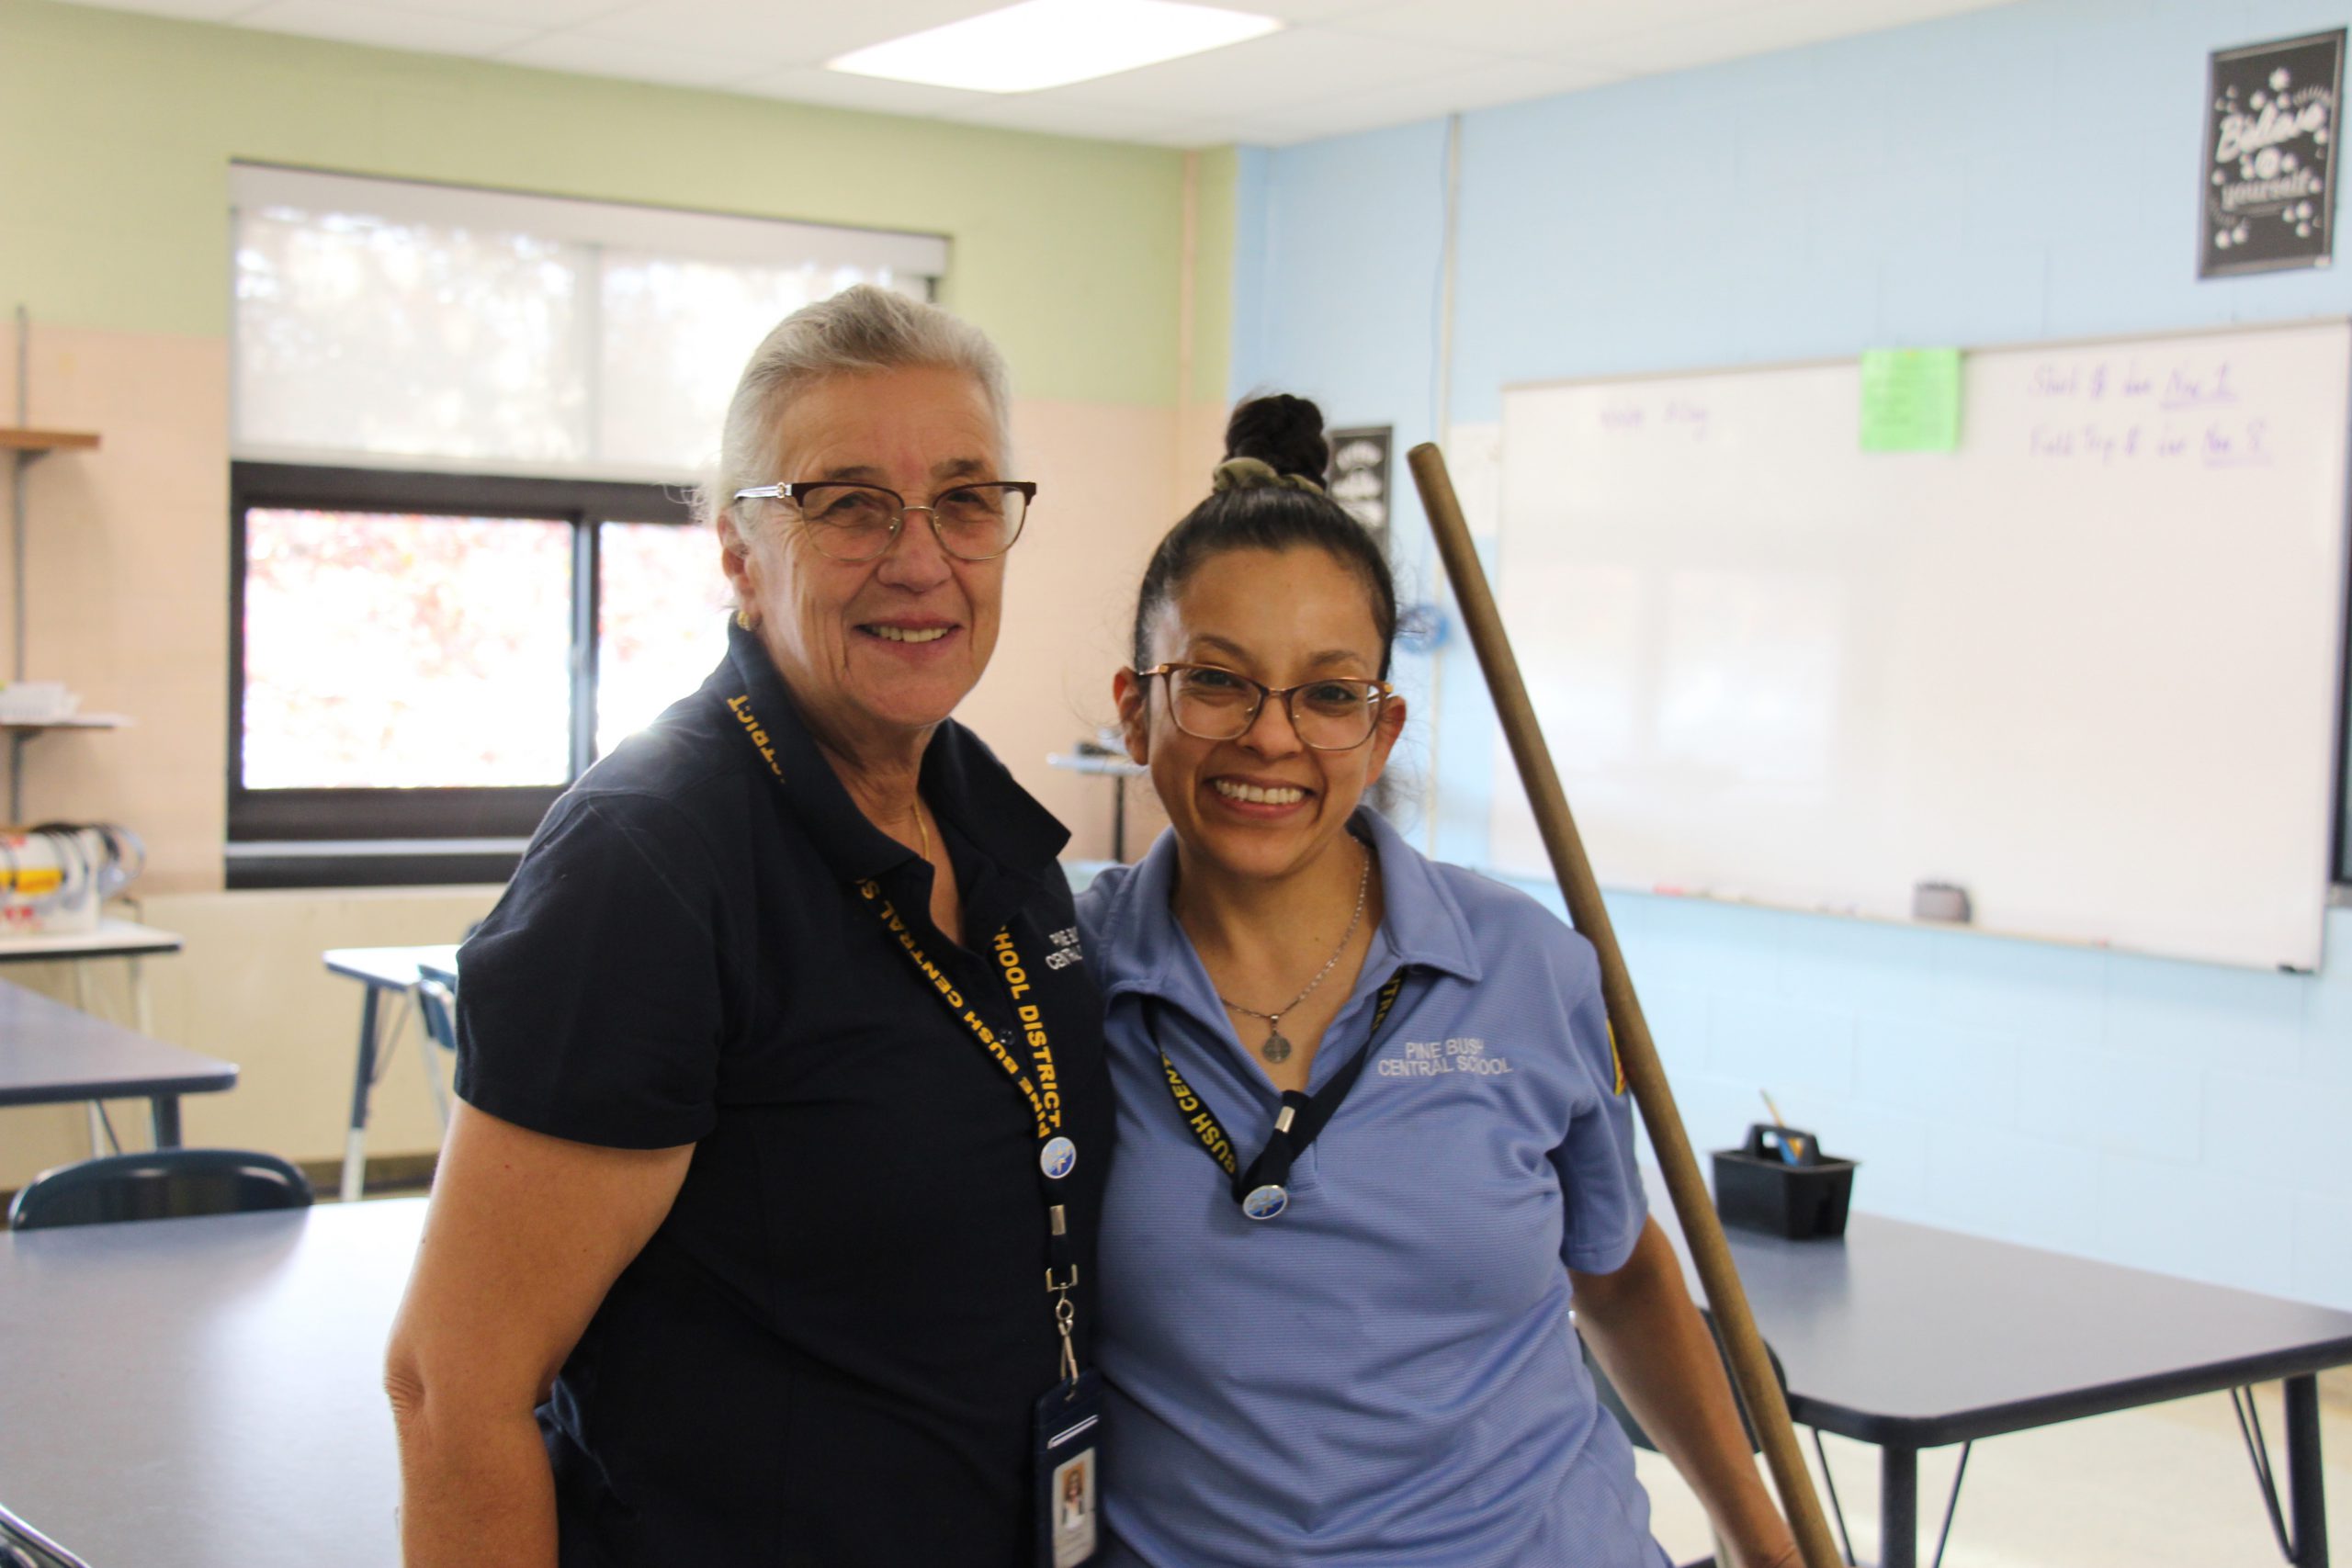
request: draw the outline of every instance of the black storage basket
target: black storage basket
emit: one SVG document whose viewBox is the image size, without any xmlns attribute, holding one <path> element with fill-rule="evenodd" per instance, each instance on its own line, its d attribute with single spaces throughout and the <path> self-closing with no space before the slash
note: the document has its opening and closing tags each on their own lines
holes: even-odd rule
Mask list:
<svg viewBox="0 0 2352 1568">
<path fill-rule="evenodd" d="M 1793 1239 L 1841 1236 L 1846 1224 L 1856 1161 L 1823 1156 L 1816 1138 L 1804 1130 L 1752 1123 L 1744 1148 L 1713 1151 L 1714 1201 L 1719 1216 L 1725 1224 Z"/>
</svg>

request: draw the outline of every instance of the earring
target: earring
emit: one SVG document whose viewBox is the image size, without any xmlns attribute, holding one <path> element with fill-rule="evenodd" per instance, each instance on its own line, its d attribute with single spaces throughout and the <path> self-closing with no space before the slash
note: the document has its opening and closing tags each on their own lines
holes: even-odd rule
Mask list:
<svg viewBox="0 0 2352 1568">
<path fill-rule="evenodd" d="M 740 608 L 734 613 L 734 620 L 737 626 L 747 631 L 752 629 L 752 622 L 747 609 Z"/>
</svg>

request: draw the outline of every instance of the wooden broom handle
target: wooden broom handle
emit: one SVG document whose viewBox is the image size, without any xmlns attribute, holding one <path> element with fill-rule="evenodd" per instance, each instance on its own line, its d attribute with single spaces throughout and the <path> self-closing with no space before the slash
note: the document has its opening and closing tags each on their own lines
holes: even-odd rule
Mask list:
<svg viewBox="0 0 2352 1568">
<path fill-rule="evenodd" d="M 1575 928 L 1598 952 L 1607 1010 L 1622 1067 L 1639 1108 L 1734 1371 L 1806 1568 L 1839 1568 L 1840 1562 L 1798 1447 L 1784 1399 L 1756 1326 L 1717 1215 L 1711 1203 L 1589 863 L 1439 447 L 1422 443 L 1408 453 L 1410 468 Z"/>
</svg>

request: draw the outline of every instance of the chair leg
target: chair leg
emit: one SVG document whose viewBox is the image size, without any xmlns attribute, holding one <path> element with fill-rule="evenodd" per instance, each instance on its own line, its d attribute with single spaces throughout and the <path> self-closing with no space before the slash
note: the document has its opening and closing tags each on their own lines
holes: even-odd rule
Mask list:
<svg viewBox="0 0 2352 1568">
<path fill-rule="evenodd" d="M 450 1092 L 441 1075 L 438 1065 L 439 1051 L 432 1040 L 428 1037 L 420 1042 L 417 1052 L 420 1066 L 430 1090 L 442 1130 L 447 1134 L 451 1119 Z"/>
<path fill-rule="evenodd" d="M 86 1106 L 86 1120 L 92 1158 L 108 1154 L 107 1143 L 110 1131 L 102 1121 L 102 1109 L 96 1100 L 91 1100 Z M 74 963 L 71 966 L 75 1009 L 95 1015 L 86 963 Z M 121 1152 L 118 1145 L 113 1152 Z"/>
</svg>

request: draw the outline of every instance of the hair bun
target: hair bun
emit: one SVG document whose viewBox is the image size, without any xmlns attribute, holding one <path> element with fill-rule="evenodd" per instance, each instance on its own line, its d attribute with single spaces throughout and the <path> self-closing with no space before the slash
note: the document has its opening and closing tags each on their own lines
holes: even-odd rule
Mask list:
<svg viewBox="0 0 2352 1568">
<path fill-rule="evenodd" d="M 1298 476 L 1320 485 L 1329 470 L 1329 456 L 1322 412 L 1315 402 L 1294 395 L 1278 393 L 1249 400 L 1235 407 L 1225 435 L 1227 458 L 1250 457 L 1264 462 L 1278 474 Z"/>
</svg>

